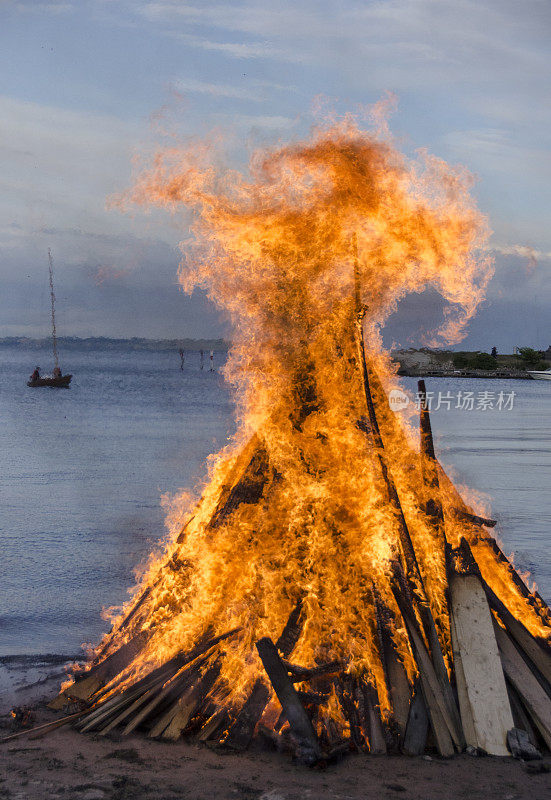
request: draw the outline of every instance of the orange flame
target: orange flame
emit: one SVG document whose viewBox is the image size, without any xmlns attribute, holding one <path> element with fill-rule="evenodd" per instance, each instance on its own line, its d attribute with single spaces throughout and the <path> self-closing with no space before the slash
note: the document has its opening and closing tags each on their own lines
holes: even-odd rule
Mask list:
<svg viewBox="0 0 551 800">
<path fill-rule="evenodd" d="M 121 203 L 163 206 L 175 213 L 194 210 L 193 240 L 185 243 L 179 279 L 187 291 L 200 286 L 231 319 L 235 335 L 225 374 L 235 386 L 239 403 L 240 427 L 235 442 L 216 458 L 201 501 L 184 526 L 174 522 L 172 540 L 162 558 L 152 562 L 137 591 L 102 646 L 105 654 L 144 629 L 151 635 L 123 677 L 127 682 L 195 643 L 207 631 L 214 636 L 240 626 L 241 636 L 223 642 L 224 660 L 218 684 L 229 706 L 239 705 L 262 670 L 253 645 L 262 636 L 278 637 L 296 601 L 302 598 L 304 625 L 292 660 L 305 665 L 344 658 L 351 673 L 368 672 L 375 683 L 383 711 L 389 707 L 377 638 L 374 587 L 389 611 L 394 643 L 410 675 L 416 670 L 392 592 L 389 564 L 398 549 L 397 521 L 361 421 L 367 414 L 354 347 L 354 261 L 357 254 L 369 363 L 382 385 L 375 400 L 385 447 L 445 652 L 450 653 L 443 548 L 421 507 L 425 494 L 414 433 L 386 405 L 383 392 L 397 385 L 394 368 L 380 344 L 379 330 L 402 296 L 433 286 L 450 305 L 441 338 L 458 338 L 480 302 L 493 271 L 484 249 L 489 230 L 469 193 L 473 179 L 466 173 L 424 153 L 410 162 L 387 140 L 360 129 L 351 116 L 342 121 L 315 130 L 309 140 L 252 155 L 249 177 L 218 167 L 216 149 L 204 143 L 160 151 Z M 484 576 L 536 632 L 541 632 L 538 620 L 488 548 L 481 559 Z M 255 490 L 214 525 L 215 509 L 252 462 L 255 466 Z M 473 531 L 450 514 L 447 532 L 452 545 Z M 338 704 L 333 696 L 323 712 L 338 720 Z M 450 490 L 443 488 L 446 511 L 457 502 Z"/>
</svg>

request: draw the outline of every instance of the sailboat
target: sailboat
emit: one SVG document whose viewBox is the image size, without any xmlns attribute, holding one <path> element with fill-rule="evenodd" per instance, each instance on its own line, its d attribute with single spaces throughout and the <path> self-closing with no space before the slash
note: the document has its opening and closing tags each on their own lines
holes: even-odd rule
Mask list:
<svg viewBox="0 0 551 800">
<path fill-rule="evenodd" d="M 55 318 L 55 296 L 53 282 L 53 260 L 51 250 L 48 248 L 49 270 L 49 276 L 51 304 L 52 340 L 54 360 L 55 364 L 52 376 L 47 376 L 41 377 L 39 372 L 40 368 L 36 367 L 27 384 L 30 387 L 40 387 L 45 386 L 55 388 L 61 388 L 68 387 L 72 378 L 72 374 L 62 375 L 59 364 Z"/>
</svg>

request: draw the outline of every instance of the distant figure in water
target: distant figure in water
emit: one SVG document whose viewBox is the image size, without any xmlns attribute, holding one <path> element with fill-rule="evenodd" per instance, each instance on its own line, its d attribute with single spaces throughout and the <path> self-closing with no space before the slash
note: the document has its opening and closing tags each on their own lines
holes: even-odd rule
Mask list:
<svg viewBox="0 0 551 800">
<path fill-rule="evenodd" d="M 179 352 L 181 363 L 180 368 L 182 372 L 184 369 L 184 363 L 185 357 L 184 350 L 180 348 L 179 351 Z"/>
<path fill-rule="evenodd" d="M 204 364 L 204 352 L 201 348 L 200 353 L 200 369 L 203 370 Z"/>
<path fill-rule="evenodd" d="M 56 366 L 53 371 L 53 377 L 57 379 L 61 378 L 62 377 L 62 373 L 60 367 L 58 366 Z"/>
<path fill-rule="evenodd" d="M 41 367 L 37 366 L 34 371 L 31 375 L 30 377 L 30 381 L 35 381 L 39 379 L 40 377 L 40 368 Z"/>
<path fill-rule="evenodd" d="M 214 351 L 211 350 L 210 353 L 210 371 L 214 371 Z"/>
</svg>

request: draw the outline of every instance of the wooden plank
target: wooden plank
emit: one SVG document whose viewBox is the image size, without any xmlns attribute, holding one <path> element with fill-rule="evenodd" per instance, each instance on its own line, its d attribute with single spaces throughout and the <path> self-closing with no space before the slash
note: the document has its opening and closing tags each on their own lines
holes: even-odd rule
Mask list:
<svg viewBox="0 0 551 800">
<path fill-rule="evenodd" d="M 150 701 L 160 691 L 163 685 L 157 686 L 146 691 L 129 704 L 126 708 L 114 717 L 100 730 L 100 735 L 106 735 L 140 708 Z M 93 724 L 95 728 L 98 724 L 97 722 Z M 89 728 L 83 728 L 83 732 Z"/>
<path fill-rule="evenodd" d="M 471 706 L 467 690 L 467 685 L 462 662 L 461 651 L 458 645 L 458 642 L 453 613 L 450 613 L 450 631 L 452 648 L 454 663 L 454 671 L 461 716 L 466 743 L 471 746 L 471 743 L 477 740 Z"/>
<path fill-rule="evenodd" d="M 142 631 L 121 647 L 82 676 L 50 702 L 48 707 L 53 710 L 57 710 L 63 707 L 66 703 L 76 699 L 87 700 L 102 686 L 109 682 L 118 674 L 125 669 L 141 650 L 149 637 L 148 631 Z"/>
<path fill-rule="evenodd" d="M 28 735 L 32 739 L 38 738 L 42 735 L 78 719 L 85 713 L 85 711 L 81 711 L 66 716 L 62 718 L 42 724 L 33 728 L 30 728 L 11 734 L 0 739 L 0 743 L 5 743 Z"/>
<path fill-rule="evenodd" d="M 457 550 L 462 562 L 471 573 L 477 575 L 485 591 L 490 608 L 497 612 L 502 622 L 524 655 L 527 663 L 546 693 L 551 699 L 551 648 L 547 641 L 535 638 L 520 621 L 515 618 L 489 585 L 484 581 L 469 544 L 463 536 Z"/>
<path fill-rule="evenodd" d="M 258 679 L 254 684 L 248 697 L 229 729 L 228 734 L 225 739 L 224 745 L 235 750 L 243 750 L 248 747 L 253 736 L 255 728 L 261 717 L 272 693 L 263 679 Z M 300 636 L 302 628 L 302 602 L 300 599 L 294 606 L 282 631 L 276 643 L 277 648 L 283 657 L 288 657 L 292 652 Z"/>
<path fill-rule="evenodd" d="M 421 686 L 423 693 L 432 728 L 440 754 L 445 757 L 453 755 L 455 747 L 460 752 L 463 748 L 464 739 L 462 730 L 459 736 L 436 674 L 435 669 L 412 612 L 398 586 L 394 585 L 393 590 L 404 621 L 413 653 L 419 670 Z"/>
<path fill-rule="evenodd" d="M 415 682 L 402 746 L 402 752 L 408 755 L 415 756 L 420 755 L 424 752 L 429 728 L 429 719 L 423 694 L 420 680 L 418 677 Z"/>
<path fill-rule="evenodd" d="M 546 693 L 518 651 L 509 635 L 498 623 L 494 621 L 494 629 L 500 653 L 505 674 L 520 696 L 534 723 L 544 740 L 547 747 L 551 750 L 551 700 Z"/>
<path fill-rule="evenodd" d="M 389 696 L 391 701 L 393 722 L 400 737 L 404 736 L 408 717 L 411 698 L 411 689 L 406 670 L 396 648 L 391 632 L 393 626 L 390 622 L 392 617 L 390 610 L 382 600 L 374 584 L 372 590 L 375 603 L 377 628 L 379 647 L 379 653 L 382 664 Z"/>
<path fill-rule="evenodd" d="M 389 692 L 392 706 L 393 718 L 401 735 L 405 733 L 409 712 L 411 696 L 411 689 L 406 670 L 393 644 L 386 641 L 384 643 L 384 655 L 389 686 Z"/>
<path fill-rule="evenodd" d="M 297 756 L 303 763 L 312 764 L 320 760 L 321 756 L 321 750 L 314 730 L 311 721 L 299 700 L 295 689 L 288 676 L 287 671 L 281 660 L 276 647 L 268 637 L 264 637 L 256 643 L 257 650 L 281 705 L 286 715 L 293 733 L 298 742 Z"/>
<path fill-rule="evenodd" d="M 197 736 L 198 741 L 202 742 L 206 742 L 217 735 L 220 737 L 220 731 L 227 723 L 229 719 L 229 712 L 224 707 L 212 715 L 204 724 L 201 728 Z"/>
<path fill-rule="evenodd" d="M 542 684 L 548 695 L 551 693 L 551 648 L 544 642 L 535 639 L 520 621 L 516 619 L 488 585 L 485 585 L 486 591 L 490 605 L 497 611 L 501 620 L 517 644 L 537 669 L 546 682 Z"/>
<path fill-rule="evenodd" d="M 488 535 L 485 536 L 479 535 L 475 544 L 479 542 L 483 542 L 492 549 L 497 561 L 505 566 L 508 572 L 510 577 L 521 594 L 534 609 L 544 623 L 551 628 L 551 611 L 541 596 L 537 591 L 531 592 L 512 564 L 501 549 L 494 538 Z"/>
<path fill-rule="evenodd" d="M 483 586 L 476 575 L 451 574 L 449 586 L 453 619 L 452 638 L 461 714 L 468 745 L 479 748 L 492 755 L 508 757 L 507 732 L 514 726 L 499 652 L 493 629 L 493 623 Z"/>
<path fill-rule="evenodd" d="M 93 726 L 96 722 L 100 723 L 105 718 L 127 703 L 131 702 L 132 698 L 127 696 L 128 693 L 117 693 L 108 699 L 95 706 L 80 720 L 75 724 L 75 728 L 83 731 L 88 725 Z"/>
<path fill-rule="evenodd" d="M 161 715 L 155 724 L 150 730 L 148 734 L 148 738 L 158 738 L 164 732 L 175 716 L 179 708 L 179 700 L 177 700 L 165 713 Z"/>
<path fill-rule="evenodd" d="M 162 703 L 164 704 L 181 691 L 183 687 L 189 685 L 189 683 L 199 671 L 207 659 L 204 657 L 190 669 L 189 666 L 183 668 L 172 677 L 162 687 L 156 686 L 148 693 L 148 702 L 128 723 L 122 732 L 122 736 L 126 736 L 133 732 L 137 726 L 147 719 L 158 706 Z"/>
<path fill-rule="evenodd" d="M 420 441 L 421 465 L 424 484 L 428 491 L 428 498 L 425 509 L 438 535 L 442 548 L 445 544 L 444 519 L 440 491 L 437 465 L 429 410 L 426 398 L 426 389 L 424 380 L 418 380 L 418 396 L 420 400 Z"/>
<path fill-rule="evenodd" d="M 379 700 L 375 686 L 370 682 L 362 678 L 358 683 L 358 690 L 363 696 L 367 720 L 369 748 L 369 752 L 374 755 L 381 755 L 386 754 L 387 750 L 386 744 L 380 712 Z"/>
<path fill-rule="evenodd" d="M 205 698 L 211 689 L 220 674 L 221 664 L 221 660 L 217 659 L 204 673 L 198 681 L 194 682 L 192 686 L 184 693 L 178 702 L 178 709 L 168 725 L 162 734 L 162 739 L 177 740 L 204 703 Z"/>
<path fill-rule="evenodd" d="M 363 708 L 365 702 L 362 696 L 362 709 L 364 713 L 361 717 L 356 693 L 357 681 L 350 675 L 345 675 L 342 679 L 333 681 L 338 699 L 344 716 L 349 725 L 351 741 L 358 751 L 367 751 L 369 747 L 368 738 L 368 734 L 369 722 L 365 719 L 365 725 L 361 725 L 366 714 Z"/>
</svg>

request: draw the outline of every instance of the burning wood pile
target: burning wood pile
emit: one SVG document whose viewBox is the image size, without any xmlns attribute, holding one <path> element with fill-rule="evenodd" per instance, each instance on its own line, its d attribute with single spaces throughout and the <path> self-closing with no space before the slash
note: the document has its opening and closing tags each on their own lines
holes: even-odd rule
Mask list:
<svg viewBox="0 0 551 800">
<path fill-rule="evenodd" d="M 495 524 L 464 501 L 436 459 L 427 404 L 421 401 L 419 447 L 409 413 L 394 414 L 386 397 L 397 382 L 388 356 L 381 348 L 378 329 L 404 294 L 432 286 L 451 302 L 457 316 L 446 315 L 444 335 L 452 338 L 475 311 L 492 269 L 481 253 L 486 227 L 469 196 L 466 176 L 431 158 L 422 169 L 399 155 L 391 143 L 364 132 L 349 118 L 314 133 L 310 141 L 253 157 L 250 182 L 233 172 L 221 174 L 205 145 L 163 152 L 138 180 L 131 201 L 195 209 L 195 253 L 181 269 L 182 283 L 207 287 L 212 298 L 231 315 L 236 335 L 225 374 L 237 386 L 241 425 L 236 442 L 216 459 L 201 499 L 182 524 L 184 497 L 173 513 L 173 535 L 162 557 L 151 563 L 135 595 L 118 616 L 84 672 L 76 674 L 50 706 L 72 710 L 76 726 L 83 732 L 131 734 L 134 730 L 164 740 L 186 739 L 242 751 L 254 741 L 289 750 L 303 763 L 318 764 L 346 752 L 422 754 L 428 748 L 449 757 L 470 747 L 492 754 L 537 757 L 539 749 L 551 749 L 551 613 L 538 593 L 529 589 L 486 530 Z"/>
</svg>

